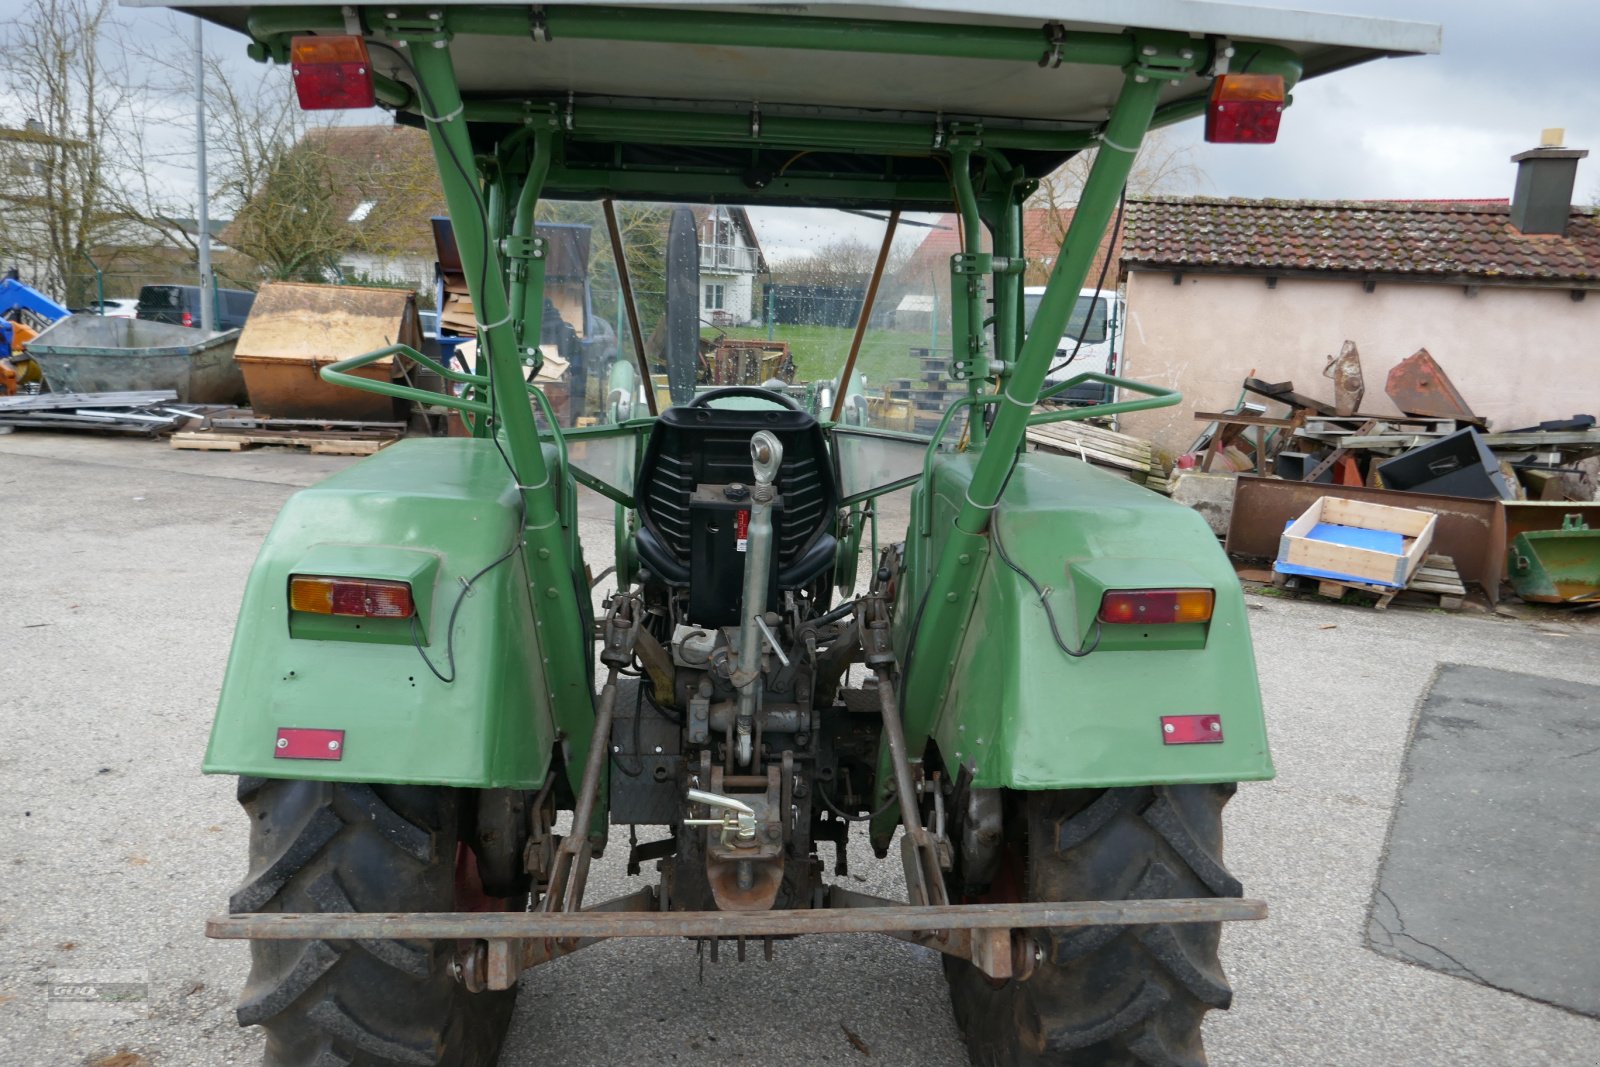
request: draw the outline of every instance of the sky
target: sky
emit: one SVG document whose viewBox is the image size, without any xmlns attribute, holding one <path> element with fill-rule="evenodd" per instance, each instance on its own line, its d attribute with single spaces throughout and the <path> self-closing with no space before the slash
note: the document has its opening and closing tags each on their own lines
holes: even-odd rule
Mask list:
<svg viewBox="0 0 1600 1067">
<path fill-rule="evenodd" d="M 1274 146 L 1207 145 L 1197 119 L 1174 128 L 1170 143 L 1187 148 L 1203 177 L 1188 193 L 1215 196 L 1324 199 L 1509 198 L 1516 173 L 1509 156 L 1537 145 L 1543 128 L 1564 127 L 1568 147 L 1593 149 L 1597 156 L 1580 163 L 1575 201 L 1600 204 L 1600 65 L 1594 56 L 1600 38 L 1600 3 L 1593 0 L 1282 0 L 1252 0 L 1260 5 L 1439 23 L 1444 26 L 1442 54 L 1376 61 L 1306 82 L 1297 89 Z M 881 224 L 838 214 L 825 222 L 796 209 L 757 208 L 752 213 L 770 259 L 796 256 L 846 230 L 872 241 L 881 239 Z M 236 55 L 230 67 L 241 79 L 283 75 L 246 60 L 242 36 L 207 26 L 207 51 Z M 191 40 L 186 24 L 175 35 L 169 14 L 125 9 L 119 16 L 149 41 Z M 170 181 L 193 190 L 193 178 L 186 168 L 175 166 Z M 383 112 L 351 114 L 353 122 L 386 122 Z M 908 226 L 901 240 L 914 241 L 925 231 Z M 22 0 L 0 0 L 0 9 L 20 5 Z"/>
</svg>

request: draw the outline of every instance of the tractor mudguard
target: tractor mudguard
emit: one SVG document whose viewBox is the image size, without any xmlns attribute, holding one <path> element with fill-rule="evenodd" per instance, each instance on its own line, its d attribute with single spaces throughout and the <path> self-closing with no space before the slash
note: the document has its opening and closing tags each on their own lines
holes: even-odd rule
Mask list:
<svg viewBox="0 0 1600 1067">
<path fill-rule="evenodd" d="M 1031 452 L 1020 457 L 993 518 L 987 551 L 970 564 L 982 567 L 968 624 L 937 705 L 905 709 L 910 746 L 917 753 L 931 737 L 948 768 L 969 767 L 976 787 L 1047 789 L 1236 781 L 1273 777 L 1246 611 L 1237 577 L 1201 516 L 1151 491 L 1069 457 Z M 914 500 L 905 585 L 896 614 L 902 664 L 920 591 L 928 587 L 930 567 L 964 497 L 977 457 L 961 453 L 937 460 L 930 510 L 920 488 Z M 1210 623 L 1106 624 L 1095 621 L 1105 589 L 1208 588 L 1216 595 Z M 1039 594 L 1020 569 L 1046 594 L 1056 633 Z M 1183 716 L 1167 732 L 1165 718 Z"/>
<path fill-rule="evenodd" d="M 260 552 L 246 586 L 203 769 L 209 773 L 364 782 L 531 789 L 543 784 L 555 737 L 522 553 L 518 551 L 520 511 L 514 480 L 492 440 L 455 438 L 402 441 L 294 496 L 284 505 Z M 289 580 L 295 573 L 410 581 L 418 616 L 413 620 L 352 618 L 290 611 Z M 284 730 L 343 731 L 338 735 L 292 733 L 286 746 L 278 739 Z M 453 664 L 447 635 L 454 611 Z M 442 676 L 442 681 L 423 659 L 418 644 Z"/>
</svg>

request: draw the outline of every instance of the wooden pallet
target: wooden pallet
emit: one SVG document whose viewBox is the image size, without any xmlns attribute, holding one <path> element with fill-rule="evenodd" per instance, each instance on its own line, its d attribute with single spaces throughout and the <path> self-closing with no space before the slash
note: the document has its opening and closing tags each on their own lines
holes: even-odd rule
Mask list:
<svg viewBox="0 0 1600 1067">
<path fill-rule="evenodd" d="M 365 456 L 374 454 L 395 441 L 399 437 L 355 438 L 307 432 L 239 432 L 196 431 L 175 433 L 169 438 L 172 449 L 235 452 L 267 446 L 287 447 L 307 450 L 312 454 Z"/>
<path fill-rule="evenodd" d="M 1460 610 L 1467 593 L 1451 556 L 1428 555 L 1405 588 L 1401 589 L 1367 583 L 1306 576 L 1294 576 L 1273 572 L 1273 581 L 1278 587 L 1291 589 L 1315 587 L 1316 592 L 1323 597 L 1339 600 L 1352 591 L 1376 597 L 1375 610 L 1384 611 L 1395 598 L 1404 594 L 1447 610 Z"/>
<path fill-rule="evenodd" d="M 1026 431 L 1027 439 L 1038 447 L 1059 453 L 1080 458 L 1088 462 L 1132 472 L 1136 479 L 1142 475 L 1147 477 L 1152 470 L 1152 455 L 1150 442 L 1085 422 L 1062 422 L 1031 427 Z"/>
</svg>

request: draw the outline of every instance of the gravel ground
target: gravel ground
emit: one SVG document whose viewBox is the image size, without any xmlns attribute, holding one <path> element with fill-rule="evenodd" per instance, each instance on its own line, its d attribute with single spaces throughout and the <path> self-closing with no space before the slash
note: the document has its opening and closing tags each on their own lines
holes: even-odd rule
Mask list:
<svg viewBox="0 0 1600 1067">
<path fill-rule="evenodd" d="M 6 570 L 0 604 L 0 1065 L 94 1064 L 127 1050 L 123 1065 L 212 1067 L 256 1062 L 261 1038 L 234 1025 L 232 1003 L 246 972 L 246 947 L 203 939 L 203 918 L 221 910 L 244 865 L 245 824 L 233 800 L 233 783 L 197 773 L 240 594 L 258 544 L 286 495 L 349 462 L 325 456 L 175 453 L 156 443 L 23 433 L 0 437 Z M 1389 612 L 1251 596 L 1251 611 L 1279 778 L 1243 786 L 1228 811 L 1229 861 L 1250 894 L 1270 901 L 1271 920 L 1230 926 L 1223 957 L 1237 993 L 1232 1012 L 1212 1014 L 1207 1039 L 1213 1065 L 1588 1065 L 1600 1061 L 1600 1021 L 1381 957 L 1365 947 L 1362 931 L 1393 807 L 1409 723 L 1440 662 L 1463 662 L 1600 684 L 1600 633 L 1594 626 L 1396 609 Z M 966 1063 L 934 954 L 887 939 L 832 939 L 780 944 L 774 961 L 701 963 L 684 943 L 608 943 L 528 974 L 503 1064 L 838 1063 L 944 1065 Z M 856 887 L 894 894 L 897 875 L 861 848 L 851 864 Z M 597 866 L 591 900 L 627 888 L 619 848 Z M 607 551 L 609 509 L 586 508 L 588 543 Z M 105 989 L 130 991 L 121 1010 L 103 1002 Z M 84 1001 L 87 981 L 102 983 L 100 1000 Z"/>
</svg>

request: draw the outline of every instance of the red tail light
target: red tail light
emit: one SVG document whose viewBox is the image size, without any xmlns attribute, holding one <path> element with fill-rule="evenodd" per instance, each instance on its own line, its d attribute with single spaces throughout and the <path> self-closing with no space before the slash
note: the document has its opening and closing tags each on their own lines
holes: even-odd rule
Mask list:
<svg viewBox="0 0 1600 1067">
<path fill-rule="evenodd" d="M 181 324 L 185 327 L 192 327 L 194 324 L 192 312 L 185 310 L 182 314 Z"/>
<path fill-rule="evenodd" d="M 378 618 L 410 618 L 415 611 L 410 585 L 404 582 L 316 576 L 294 575 L 290 582 L 290 605 L 293 610 L 315 614 Z"/>
<path fill-rule="evenodd" d="M 360 36 L 305 36 L 293 38 L 290 46 L 291 68 L 299 105 L 306 110 L 316 110 L 372 107 L 376 103 L 371 65 L 365 41 Z"/>
<path fill-rule="evenodd" d="M 1285 98 L 1284 80 L 1280 75 L 1228 74 L 1215 78 L 1206 113 L 1205 141 L 1216 143 L 1249 143 L 1270 144 L 1276 140 Z"/>
<path fill-rule="evenodd" d="M 1110 590 L 1104 593 L 1098 615 L 1099 621 L 1106 624 L 1130 624 L 1139 625 L 1204 622 L 1211 620 L 1214 604 L 1214 591 L 1209 589 L 1158 589 L 1154 590 Z"/>
</svg>

